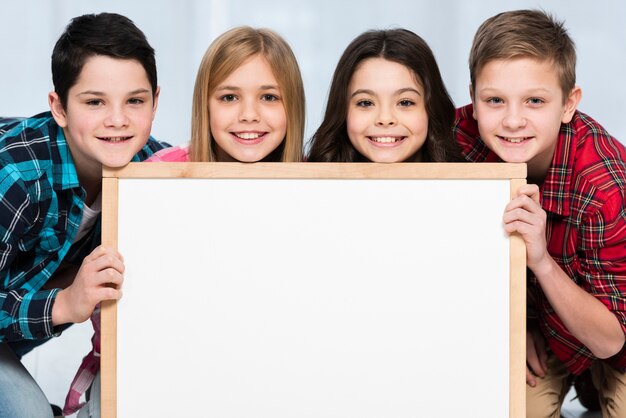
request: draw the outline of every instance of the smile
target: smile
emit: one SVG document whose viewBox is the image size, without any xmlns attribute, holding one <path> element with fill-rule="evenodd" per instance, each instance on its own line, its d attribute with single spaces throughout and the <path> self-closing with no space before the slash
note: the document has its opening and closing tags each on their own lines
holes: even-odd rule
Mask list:
<svg viewBox="0 0 626 418">
<path fill-rule="evenodd" d="M 268 132 L 262 132 L 257 131 L 255 132 L 230 132 L 234 141 L 242 145 L 247 146 L 254 146 L 259 144 L 263 142 Z"/>
<path fill-rule="evenodd" d="M 231 133 L 236 136 L 238 138 L 244 140 L 255 140 L 265 135 L 267 133 L 263 132 L 262 133 L 256 132 L 242 132 L 240 133 L 236 132 Z"/>
<path fill-rule="evenodd" d="M 517 144 L 522 142 L 534 138 L 532 137 L 510 137 L 498 136 L 498 138 L 502 140 L 510 143 Z"/>
<path fill-rule="evenodd" d="M 96 137 L 100 140 L 106 141 L 109 142 L 120 142 L 128 140 L 132 138 L 132 136 L 116 136 L 114 137 Z"/>
<path fill-rule="evenodd" d="M 373 142 L 383 144 L 387 144 L 396 143 L 401 141 L 405 139 L 407 137 L 401 136 L 383 136 L 379 137 L 371 136 L 367 138 Z"/>
</svg>

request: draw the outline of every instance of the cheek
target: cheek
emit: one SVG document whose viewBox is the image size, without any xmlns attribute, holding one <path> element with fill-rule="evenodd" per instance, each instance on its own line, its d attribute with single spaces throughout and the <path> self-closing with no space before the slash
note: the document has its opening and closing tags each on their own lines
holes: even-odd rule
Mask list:
<svg viewBox="0 0 626 418">
<path fill-rule="evenodd" d="M 493 130 L 499 125 L 497 121 L 492 117 L 488 114 L 483 112 L 484 113 L 477 113 L 477 117 L 476 121 L 480 136 L 484 136 L 488 132 Z"/>
<path fill-rule="evenodd" d="M 427 114 L 424 112 L 414 119 L 414 130 L 419 133 L 425 137 L 428 131 L 429 124 L 429 120 Z"/>
<path fill-rule="evenodd" d="M 261 107 L 260 120 L 259 128 L 266 129 L 271 132 L 271 141 L 264 143 L 273 147 L 277 147 L 285 138 L 287 134 L 287 116 L 284 109 L 284 106 L 277 106 L 273 106 Z"/>
<path fill-rule="evenodd" d="M 89 128 L 89 123 L 87 118 L 72 119 L 71 123 L 65 129 L 72 138 L 76 139 L 80 138 L 90 131 L 95 130 Z"/>
<path fill-rule="evenodd" d="M 347 133 L 349 137 L 351 142 L 353 142 L 358 134 L 362 133 L 363 125 L 363 118 L 358 116 L 359 115 L 352 111 L 348 111 L 347 115 L 346 120 Z"/>
<path fill-rule="evenodd" d="M 223 109 L 217 108 L 210 108 L 209 119 L 209 127 L 212 134 L 215 137 L 217 133 L 224 130 L 229 123 L 230 119 L 227 113 Z"/>
</svg>

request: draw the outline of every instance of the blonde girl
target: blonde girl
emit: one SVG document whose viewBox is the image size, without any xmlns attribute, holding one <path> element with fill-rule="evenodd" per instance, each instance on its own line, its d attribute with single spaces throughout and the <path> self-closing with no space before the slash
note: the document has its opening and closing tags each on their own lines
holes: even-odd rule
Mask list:
<svg viewBox="0 0 626 418">
<path fill-rule="evenodd" d="M 286 41 L 276 33 L 268 29 L 256 29 L 245 26 L 231 29 L 220 36 L 210 45 L 203 58 L 197 74 L 193 97 L 191 142 L 184 146 L 169 148 L 153 156 L 149 161 L 194 161 L 199 162 L 230 161 L 253 162 L 259 161 L 280 162 L 296 162 L 302 160 L 302 143 L 305 119 L 305 100 L 303 84 L 296 58 Z"/>
</svg>

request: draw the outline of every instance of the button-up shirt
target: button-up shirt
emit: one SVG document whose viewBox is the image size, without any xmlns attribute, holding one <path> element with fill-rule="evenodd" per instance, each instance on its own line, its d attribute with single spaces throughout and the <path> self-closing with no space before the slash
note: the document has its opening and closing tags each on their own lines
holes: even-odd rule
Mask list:
<svg viewBox="0 0 626 418">
<path fill-rule="evenodd" d="M 0 341 L 16 341 L 24 339 L 41 339 L 56 335 L 51 319 L 52 307 L 58 289 L 42 290 L 45 284 L 63 261 L 79 264 L 99 243 L 99 223 L 77 243 L 73 243 L 81 220 L 85 197 L 85 193 L 80 184 L 74 163 L 62 129 L 56 124 L 49 111 L 26 119 L 0 119 Z M 133 161 L 141 161 L 167 145 L 150 138 L 141 151 L 133 157 Z"/>
<path fill-rule="evenodd" d="M 580 287 L 603 303 L 618 319 L 626 334 L 626 148 L 612 137 L 593 119 L 577 110 L 570 123 L 561 125 L 551 166 L 543 183 L 540 187 L 541 205 L 547 214 L 546 232 L 548 252 L 571 279 Z M 529 296 L 535 301 L 540 327 L 553 353 L 576 375 L 587 369 L 595 358 L 588 348 L 569 332 L 544 295 L 534 275 L 529 274 L 528 281 Z M 455 136 L 467 160 L 475 162 L 497 162 L 502 160 L 486 146 L 480 138 L 476 121 L 472 118 L 472 106 L 468 105 L 457 110 Z M 608 360 L 612 366 L 622 371 L 626 371 L 626 348 Z"/>
</svg>

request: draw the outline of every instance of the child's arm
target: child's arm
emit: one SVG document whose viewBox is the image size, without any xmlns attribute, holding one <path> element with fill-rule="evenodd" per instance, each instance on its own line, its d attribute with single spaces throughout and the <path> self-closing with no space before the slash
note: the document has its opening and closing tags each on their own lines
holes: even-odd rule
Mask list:
<svg viewBox="0 0 626 418">
<path fill-rule="evenodd" d="M 40 220 L 38 204 L 28 192 L 26 185 L 20 178 L 20 174 L 14 165 L 0 161 L 0 341 L 13 341 L 25 339 L 39 339 L 52 336 L 54 332 L 50 319 L 51 306 L 58 289 L 46 290 L 39 290 L 50 274 L 45 268 L 40 267 L 41 257 L 38 253 L 44 252 L 34 250 L 32 243 L 38 239 L 33 232 L 34 227 Z"/>
<path fill-rule="evenodd" d="M 54 326 L 69 323 L 82 323 L 90 317 L 97 304 L 104 300 L 120 299 L 122 294 L 120 288 L 123 281 L 124 265 L 122 256 L 116 251 L 106 247 L 100 246 L 95 249 L 84 260 L 71 285 L 59 291 L 52 307 L 52 322 Z M 110 284 L 116 286 L 111 288 Z"/>
<path fill-rule="evenodd" d="M 546 212 L 540 207 L 539 188 L 535 185 L 527 185 L 520 188 L 518 195 L 506 207 L 504 217 L 505 228 L 508 233 L 519 232 L 526 244 L 528 267 L 533 271 L 545 295 L 559 317 L 570 333 L 586 346 L 597 358 L 607 358 L 613 356 L 623 347 L 625 339 L 624 332 L 616 315 L 609 310 L 605 305 L 574 282 L 561 268 L 548 253 L 546 238 Z"/>
<path fill-rule="evenodd" d="M 122 257 L 113 250 L 96 249 L 83 263 L 72 285 L 67 289 L 45 287 L 52 278 L 53 282 L 58 269 L 50 252 L 56 250 L 58 237 L 41 233 L 48 203 L 37 200 L 40 189 L 29 190 L 27 182 L 23 181 L 14 164 L 4 164 L 0 160 L 0 341 L 16 341 L 24 339 L 40 339 L 56 335 L 55 325 L 71 322 L 81 322 L 88 319 L 96 304 L 103 299 L 120 297 L 121 293 L 116 288 L 107 288 L 101 283 L 112 282 L 119 288 L 124 267 Z"/>
</svg>

